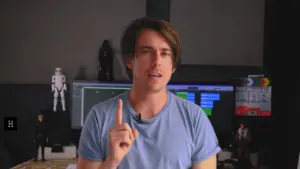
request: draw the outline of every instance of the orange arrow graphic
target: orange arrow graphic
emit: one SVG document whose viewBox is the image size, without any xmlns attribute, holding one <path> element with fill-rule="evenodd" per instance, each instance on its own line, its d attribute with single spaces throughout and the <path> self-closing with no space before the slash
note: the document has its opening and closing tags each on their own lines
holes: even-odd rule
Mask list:
<svg viewBox="0 0 300 169">
<path fill-rule="evenodd" d="M 261 78 L 260 81 L 261 79 L 261 84 L 259 85 L 264 86 L 269 86 L 270 82 L 271 81 L 267 78 Z"/>
</svg>

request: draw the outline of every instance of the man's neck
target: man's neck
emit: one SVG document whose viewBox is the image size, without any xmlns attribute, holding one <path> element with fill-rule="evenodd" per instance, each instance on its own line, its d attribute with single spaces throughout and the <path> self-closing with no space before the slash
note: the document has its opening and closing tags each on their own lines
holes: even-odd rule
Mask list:
<svg viewBox="0 0 300 169">
<path fill-rule="evenodd" d="M 141 90 L 133 86 L 129 93 L 128 99 L 130 104 L 135 111 L 137 113 L 142 115 L 143 119 L 150 119 L 154 116 L 161 111 L 167 102 L 168 98 L 168 93 L 166 89 L 162 89 L 161 91 L 154 92 L 143 90 Z"/>
</svg>

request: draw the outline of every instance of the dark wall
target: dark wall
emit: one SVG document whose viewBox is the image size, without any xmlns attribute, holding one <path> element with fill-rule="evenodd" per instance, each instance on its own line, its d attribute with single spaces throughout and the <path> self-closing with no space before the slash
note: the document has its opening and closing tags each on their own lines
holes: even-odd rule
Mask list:
<svg viewBox="0 0 300 169">
<path fill-rule="evenodd" d="M 268 0 L 267 5 L 266 32 L 267 32 L 265 48 L 266 46 L 265 54 L 266 70 L 270 73 L 273 80 L 272 101 L 273 99 L 272 106 L 273 113 L 272 120 L 273 125 L 272 132 L 272 139 L 274 140 L 272 143 L 272 164 L 271 168 L 285 168 L 292 169 L 297 168 L 300 148 L 300 137 L 299 137 L 293 133 L 299 133 L 299 109 L 297 109 L 297 105 L 299 105 L 299 96 L 300 94 L 298 88 L 300 80 L 300 72 L 298 69 L 299 65 L 297 61 L 299 55 L 299 46 L 297 42 L 299 39 L 297 35 L 299 34 L 299 30 L 297 27 L 298 23 L 294 21 L 298 20 L 299 7 L 299 3 L 293 3 L 289 1 L 280 1 Z M 291 84 L 284 83 L 283 76 L 287 79 L 293 79 L 293 83 Z M 286 152 L 284 153 L 276 153 L 278 152 Z"/>
<path fill-rule="evenodd" d="M 146 16 L 159 19 L 164 20 L 168 22 L 170 22 L 170 0 L 146 0 Z"/>
<path fill-rule="evenodd" d="M 1 168 L 6 169 L 12 167 L 11 154 L 11 153 L 7 147 L 7 144 L 5 142 L 6 138 L 5 136 L 5 132 L 2 127 L 1 129 L 0 132 L 0 160 Z M 3 127 L 4 126 L 4 122 L 3 118 L 5 115 L 4 116 L 4 111 L 5 99 L 2 94 L 4 93 L 5 87 L 2 85 L 0 85 L 0 119 L 0 126 Z"/>
<path fill-rule="evenodd" d="M 71 142 L 70 121 L 69 122 L 70 116 L 69 111 L 63 112 L 52 112 L 52 106 L 53 96 L 51 92 L 51 85 L 27 84 L 2 84 L 0 88 L 2 88 L 1 97 L 5 98 L 2 103 L 3 103 L 1 110 L 4 117 L 18 117 L 18 131 L 4 131 L 4 140 L 5 147 L 9 150 L 13 164 L 17 164 L 24 161 L 31 159 L 34 155 L 34 146 L 33 141 L 34 139 L 35 125 L 37 121 L 37 114 L 40 112 L 44 114 L 45 118 L 49 131 L 49 143 L 53 142 L 59 137 L 64 142 Z M 70 101 L 69 97 L 69 93 L 66 93 L 66 104 L 69 105 Z"/>
<path fill-rule="evenodd" d="M 294 42 L 298 41 L 299 29 L 295 29 L 298 23 L 294 21 L 298 20 L 299 7 L 299 3 L 293 3 L 289 1 L 281 1 L 267 0 L 266 7 L 265 40 L 264 67 L 266 71 L 270 74 L 273 82 L 272 85 L 272 133 L 271 139 L 273 140 L 270 144 L 272 147 L 272 163 L 271 168 L 283 168 L 292 169 L 297 168 L 298 158 L 299 160 L 300 142 L 300 138 L 293 133 L 299 133 L 299 111 L 296 106 L 299 105 L 299 97 L 300 93 L 297 89 L 299 85 L 300 75 L 299 66 L 297 61 L 299 54 L 299 44 Z M 293 83 L 284 83 L 283 78 L 288 79 L 293 79 Z M 278 152 L 286 152 L 284 153 L 276 153 Z"/>
</svg>

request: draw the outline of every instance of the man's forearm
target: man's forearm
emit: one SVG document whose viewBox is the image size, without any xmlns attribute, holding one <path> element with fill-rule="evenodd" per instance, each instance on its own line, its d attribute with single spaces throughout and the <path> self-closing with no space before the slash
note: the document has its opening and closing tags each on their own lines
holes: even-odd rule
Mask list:
<svg viewBox="0 0 300 169">
<path fill-rule="evenodd" d="M 119 163 L 113 162 L 113 160 L 109 157 L 106 158 L 106 159 L 100 167 L 99 169 L 117 169 L 118 165 L 119 165 Z"/>
</svg>

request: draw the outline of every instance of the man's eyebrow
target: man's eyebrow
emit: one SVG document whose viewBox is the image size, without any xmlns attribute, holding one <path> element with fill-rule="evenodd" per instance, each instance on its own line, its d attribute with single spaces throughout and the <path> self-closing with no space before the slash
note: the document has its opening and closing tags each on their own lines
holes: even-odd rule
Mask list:
<svg viewBox="0 0 300 169">
<path fill-rule="evenodd" d="M 150 46 L 146 46 L 144 45 L 139 47 L 141 49 L 154 49 Z"/>
<path fill-rule="evenodd" d="M 168 48 L 161 48 L 162 51 L 168 51 L 172 52 L 172 50 Z"/>
<path fill-rule="evenodd" d="M 149 49 L 153 50 L 153 47 L 144 45 L 139 47 L 141 49 Z M 171 49 L 167 48 L 162 48 L 159 50 L 164 51 L 173 51 Z"/>
</svg>

